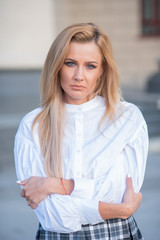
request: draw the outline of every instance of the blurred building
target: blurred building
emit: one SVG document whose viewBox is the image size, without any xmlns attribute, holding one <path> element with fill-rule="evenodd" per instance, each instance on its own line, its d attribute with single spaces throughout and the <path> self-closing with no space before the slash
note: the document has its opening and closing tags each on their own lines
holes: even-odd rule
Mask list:
<svg viewBox="0 0 160 240">
<path fill-rule="evenodd" d="M 0 54 L 0 69 L 37 69 L 41 68 L 49 47 L 52 41 L 55 36 L 55 10 L 54 5 L 52 0 L 1 0 L 0 3 Z"/>
<path fill-rule="evenodd" d="M 51 43 L 57 34 L 66 26 L 73 23 L 82 22 L 93 22 L 99 25 L 111 39 L 112 43 L 116 62 L 118 66 L 120 74 L 122 86 L 144 89 L 149 75 L 157 71 L 157 61 L 160 56 L 160 10 L 158 13 L 158 8 L 160 9 L 160 0 L 101 0 L 46 0 L 12 0 L 0 0 L 0 30 L 1 34 L 0 43 L 0 69 L 41 69 Z"/>
</svg>

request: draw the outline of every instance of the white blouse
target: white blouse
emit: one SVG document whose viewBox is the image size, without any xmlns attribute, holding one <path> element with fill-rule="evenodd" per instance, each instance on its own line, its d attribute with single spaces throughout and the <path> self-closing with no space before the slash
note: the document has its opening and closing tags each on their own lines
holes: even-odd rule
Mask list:
<svg viewBox="0 0 160 240">
<path fill-rule="evenodd" d="M 70 196 L 64 195 L 53 194 L 49 196 L 39 204 L 35 210 L 34 210 L 43 228 L 46 230 L 58 232 L 72 232 L 81 230 L 81 224 L 95 224 L 103 221 L 98 210 L 98 205 L 99 201 L 111 203 L 121 203 L 126 186 L 126 178 L 127 174 L 131 175 L 135 192 L 140 191 L 144 177 L 148 148 L 148 135 L 146 123 L 139 109 L 133 104 L 126 102 L 122 102 L 123 107 L 117 106 L 117 112 L 121 109 L 121 116 L 113 123 L 108 124 L 103 123 L 100 129 L 98 128 L 100 121 L 104 114 L 105 110 L 105 101 L 102 97 L 98 96 L 90 101 L 80 105 L 74 105 L 66 104 L 66 121 L 63 144 L 63 150 L 62 154 L 64 179 L 74 179 L 75 185 L 73 192 Z M 33 176 L 46 176 L 44 169 L 44 160 L 41 154 L 38 133 L 38 126 L 36 126 L 32 136 L 31 129 L 32 123 L 34 119 L 41 110 L 39 107 L 26 115 L 21 122 L 15 138 L 14 155 L 15 153 L 15 163 L 18 180 L 23 180 Z"/>
</svg>

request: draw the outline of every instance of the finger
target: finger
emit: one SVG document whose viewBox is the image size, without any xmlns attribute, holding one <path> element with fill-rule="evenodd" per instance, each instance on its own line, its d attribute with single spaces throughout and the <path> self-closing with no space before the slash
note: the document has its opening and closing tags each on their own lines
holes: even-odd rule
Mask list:
<svg viewBox="0 0 160 240">
<path fill-rule="evenodd" d="M 25 198 L 25 192 L 22 188 L 21 195 L 21 197 Z"/>
<path fill-rule="evenodd" d="M 19 183 L 20 185 L 21 181 L 16 181 L 18 185 Z"/>
<path fill-rule="evenodd" d="M 18 184 L 22 186 L 23 186 L 27 183 L 28 179 L 21 181 L 17 181 Z"/>
<path fill-rule="evenodd" d="M 128 189 L 132 189 L 133 190 L 132 178 L 130 176 L 128 177 L 127 175 L 126 180 L 126 186 Z"/>
<path fill-rule="evenodd" d="M 27 205 L 30 206 L 31 206 L 31 204 L 28 200 L 27 202 Z"/>
<path fill-rule="evenodd" d="M 27 205 L 29 206 L 33 209 L 34 209 L 38 206 L 37 205 L 35 202 L 31 201 L 27 201 Z"/>
<path fill-rule="evenodd" d="M 141 203 L 142 200 L 142 193 L 140 192 L 139 191 L 138 196 Z"/>
<path fill-rule="evenodd" d="M 36 205 L 38 204 L 32 203 L 30 207 L 33 209 L 34 209 L 38 206 Z"/>
</svg>

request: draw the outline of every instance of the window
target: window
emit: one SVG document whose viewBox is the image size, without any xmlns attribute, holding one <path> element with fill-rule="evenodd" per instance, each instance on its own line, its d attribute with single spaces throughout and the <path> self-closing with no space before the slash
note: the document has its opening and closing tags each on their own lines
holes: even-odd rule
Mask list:
<svg viewBox="0 0 160 240">
<path fill-rule="evenodd" d="M 142 34 L 145 36 L 160 36 L 160 0 L 142 0 Z"/>
</svg>

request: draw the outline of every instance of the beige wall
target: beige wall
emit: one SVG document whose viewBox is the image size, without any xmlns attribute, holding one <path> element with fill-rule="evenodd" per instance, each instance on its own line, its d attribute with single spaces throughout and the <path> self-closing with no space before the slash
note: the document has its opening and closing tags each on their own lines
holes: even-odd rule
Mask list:
<svg viewBox="0 0 160 240">
<path fill-rule="evenodd" d="M 0 65 L 0 69 L 11 68 L 41 68 L 45 58 L 49 47 L 52 41 L 55 36 L 54 5 L 54 1 L 50 0 L 1 0 L 0 3 Z"/>
<path fill-rule="evenodd" d="M 112 42 L 116 62 L 118 66 L 120 74 L 121 79 L 121 83 L 126 86 L 138 87 L 141 88 L 145 87 L 147 77 L 151 74 L 157 70 L 157 60 L 160 56 L 160 38 L 145 38 L 141 36 L 141 17 L 140 0 L 70 0 L 55 1 L 56 13 L 56 24 L 59 31 L 67 25 L 78 22 L 94 22 L 101 26 L 105 32 L 110 38 Z"/>
</svg>

